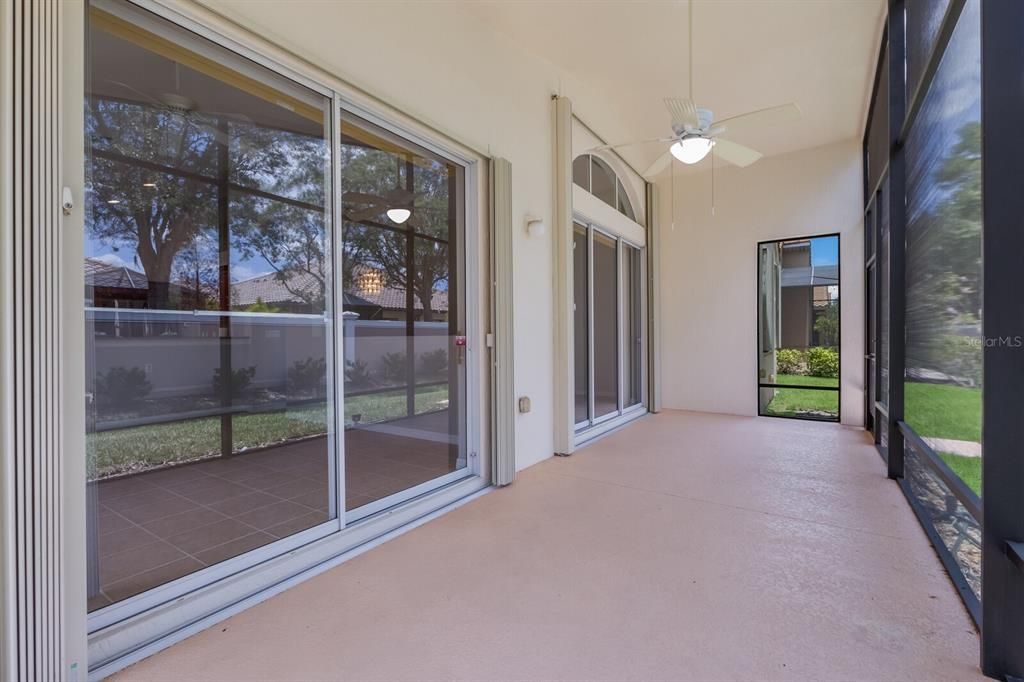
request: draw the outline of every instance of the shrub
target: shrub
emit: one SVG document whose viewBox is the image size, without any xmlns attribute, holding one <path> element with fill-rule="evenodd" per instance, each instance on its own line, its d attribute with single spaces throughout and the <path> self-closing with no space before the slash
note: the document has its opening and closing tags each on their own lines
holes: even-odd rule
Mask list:
<svg viewBox="0 0 1024 682">
<path fill-rule="evenodd" d="M 371 384 L 371 378 L 366 361 L 361 360 L 346 361 L 345 378 L 345 383 L 355 387 L 365 387 Z"/>
<path fill-rule="evenodd" d="M 404 383 L 406 379 L 406 354 L 401 352 L 387 353 L 382 357 L 383 371 L 385 378 L 392 382 Z"/>
<path fill-rule="evenodd" d="M 299 391 L 310 390 L 319 392 L 325 381 L 327 365 L 325 358 L 318 358 L 308 357 L 307 359 L 294 362 L 288 371 L 288 379 L 292 388 Z"/>
<path fill-rule="evenodd" d="M 97 375 L 95 388 L 99 405 L 109 405 L 115 407 L 123 407 L 128 406 L 143 398 L 151 392 L 152 387 L 143 368 L 137 367 L 128 368 L 121 366 L 111 367 L 106 373 Z"/>
<path fill-rule="evenodd" d="M 839 371 L 839 356 L 838 352 L 835 348 L 819 346 L 810 348 L 807 353 L 807 357 L 808 373 L 812 376 L 837 378 Z"/>
<path fill-rule="evenodd" d="M 229 389 L 231 397 L 238 397 L 249 386 L 255 374 L 256 370 L 256 366 L 250 366 L 232 370 Z M 214 394 L 221 395 L 223 389 L 221 371 L 221 367 L 214 368 L 212 383 Z"/>
<path fill-rule="evenodd" d="M 777 369 L 777 373 L 784 374 L 802 375 L 807 373 L 806 363 L 807 361 L 806 354 L 802 351 L 798 349 L 779 349 L 776 355 Z"/>
<path fill-rule="evenodd" d="M 448 369 L 448 350 L 443 348 L 421 354 L 421 368 L 424 374 L 430 377 L 439 377 L 445 375 Z"/>
</svg>

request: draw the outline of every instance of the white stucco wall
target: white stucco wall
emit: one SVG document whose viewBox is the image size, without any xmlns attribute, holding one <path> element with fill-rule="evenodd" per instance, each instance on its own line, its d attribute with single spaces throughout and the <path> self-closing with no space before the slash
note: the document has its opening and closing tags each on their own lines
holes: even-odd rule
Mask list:
<svg viewBox="0 0 1024 682">
<path fill-rule="evenodd" d="M 715 172 L 715 214 L 711 210 L 711 173 L 706 171 L 676 172 L 675 217 L 673 229 L 670 173 L 659 178 L 660 200 L 662 384 L 664 407 L 745 415 L 757 415 L 756 276 L 756 249 L 757 241 L 840 232 L 841 304 L 841 419 L 844 424 L 863 425 L 864 301 L 861 146 L 855 139 L 839 143 L 763 159 L 745 170 L 720 164 Z"/>
<path fill-rule="evenodd" d="M 513 225 L 525 227 L 525 215 L 541 217 L 550 227 L 553 213 L 553 94 L 560 93 L 570 97 L 577 112 L 595 111 L 610 117 L 608 103 L 575 83 L 571 76 L 525 51 L 454 3 L 432 2 L 417 3 L 361 2 L 330 3 L 305 0 L 282 2 L 253 2 L 249 0 L 202 0 L 204 5 L 338 77 L 374 95 L 409 116 L 447 132 L 464 143 L 510 160 L 513 168 Z M 517 468 L 523 468 L 553 455 L 553 253 L 552 230 L 531 239 L 522 228 L 515 236 L 515 255 L 516 394 L 532 398 L 532 412 L 517 416 Z"/>
</svg>

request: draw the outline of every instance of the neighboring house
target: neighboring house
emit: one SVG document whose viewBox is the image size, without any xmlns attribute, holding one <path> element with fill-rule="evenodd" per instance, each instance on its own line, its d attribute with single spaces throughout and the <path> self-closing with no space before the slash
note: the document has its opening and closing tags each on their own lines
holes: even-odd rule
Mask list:
<svg viewBox="0 0 1024 682">
<path fill-rule="evenodd" d="M 313 303 L 319 296 L 319 283 L 311 274 L 301 273 L 284 280 L 278 273 L 268 273 L 231 284 L 231 299 L 233 309 L 244 309 L 262 304 L 283 312 L 302 313 L 317 312 Z M 354 284 L 347 287 L 343 294 L 343 308 L 345 312 L 355 313 L 363 320 L 404 320 L 408 306 L 406 289 L 387 286 L 385 278 L 375 271 L 367 270 L 356 274 Z M 431 305 L 431 320 L 436 321 L 446 321 L 448 314 L 448 291 L 434 289 Z M 418 296 L 412 295 L 416 320 L 423 320 L 423 306 Z"/>
<path fill-rule="evenodd" d="M 815 322 L 826 310 L 828 305 L 835 303 L 835 293 L 839 280 L 839 268 L 837 264 L 813 265 L 811 258 L 811 244 L 809 239 L 780 243 L 781 256 L 780 329 L 779 347 L 803 349 L 817 345 L 826 345 L 826 341 L 815 331 Z"/>
</svg>

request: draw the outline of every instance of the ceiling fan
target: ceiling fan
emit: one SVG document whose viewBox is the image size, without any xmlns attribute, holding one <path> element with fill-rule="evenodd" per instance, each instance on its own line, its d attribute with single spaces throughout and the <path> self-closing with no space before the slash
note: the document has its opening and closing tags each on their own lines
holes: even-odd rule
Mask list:
<svg viewBox="0 0 1024 682">
<path fill-rule="evenodd" d="M 668 166 L 673 158 L 687 164 L 698 163 L 714 150 L 714 156 L 740 167 L 750 166 L 763 156 L 760 152 L 723 137 L 729 130 L 753 125 L 768 126 L 798 120 L 802 114 L 795 102 L 761 109 L 722 119 L 715 120 L 712 110 L 697 107 L 693 98 L 693 0 L 689 5 L 689 84 L 690 96 L 686 98 L 667 97 L 664 102 L 671 116 L 671 136 L 662 137 L 619 144 L 594 147 L 590 151 L 610 150 L 628 146 L 658 142 L 670 144 L 668 149 L 642 174 L 647 178 L 656 175 Z"/>
</svg>

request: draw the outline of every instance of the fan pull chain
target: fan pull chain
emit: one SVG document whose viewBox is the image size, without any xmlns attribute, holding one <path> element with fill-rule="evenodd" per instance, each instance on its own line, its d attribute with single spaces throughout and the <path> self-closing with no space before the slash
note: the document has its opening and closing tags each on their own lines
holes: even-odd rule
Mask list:
<svg viewBox="0 0 1024 682">
<path fill-rule="evenodd" d="M 671 227 L 673 233 L 675 229 L 675 173 L 676 175 L 674 160 L 670 160 L 671 170 Z"/>
<path fill-rule="evenodd" d="M 711 211 L 713 217 L 715 214 L 715 153 L 712 146 L 711 153 L 711 163 L 712 167 L 711 172 Z"/>
</svg>

